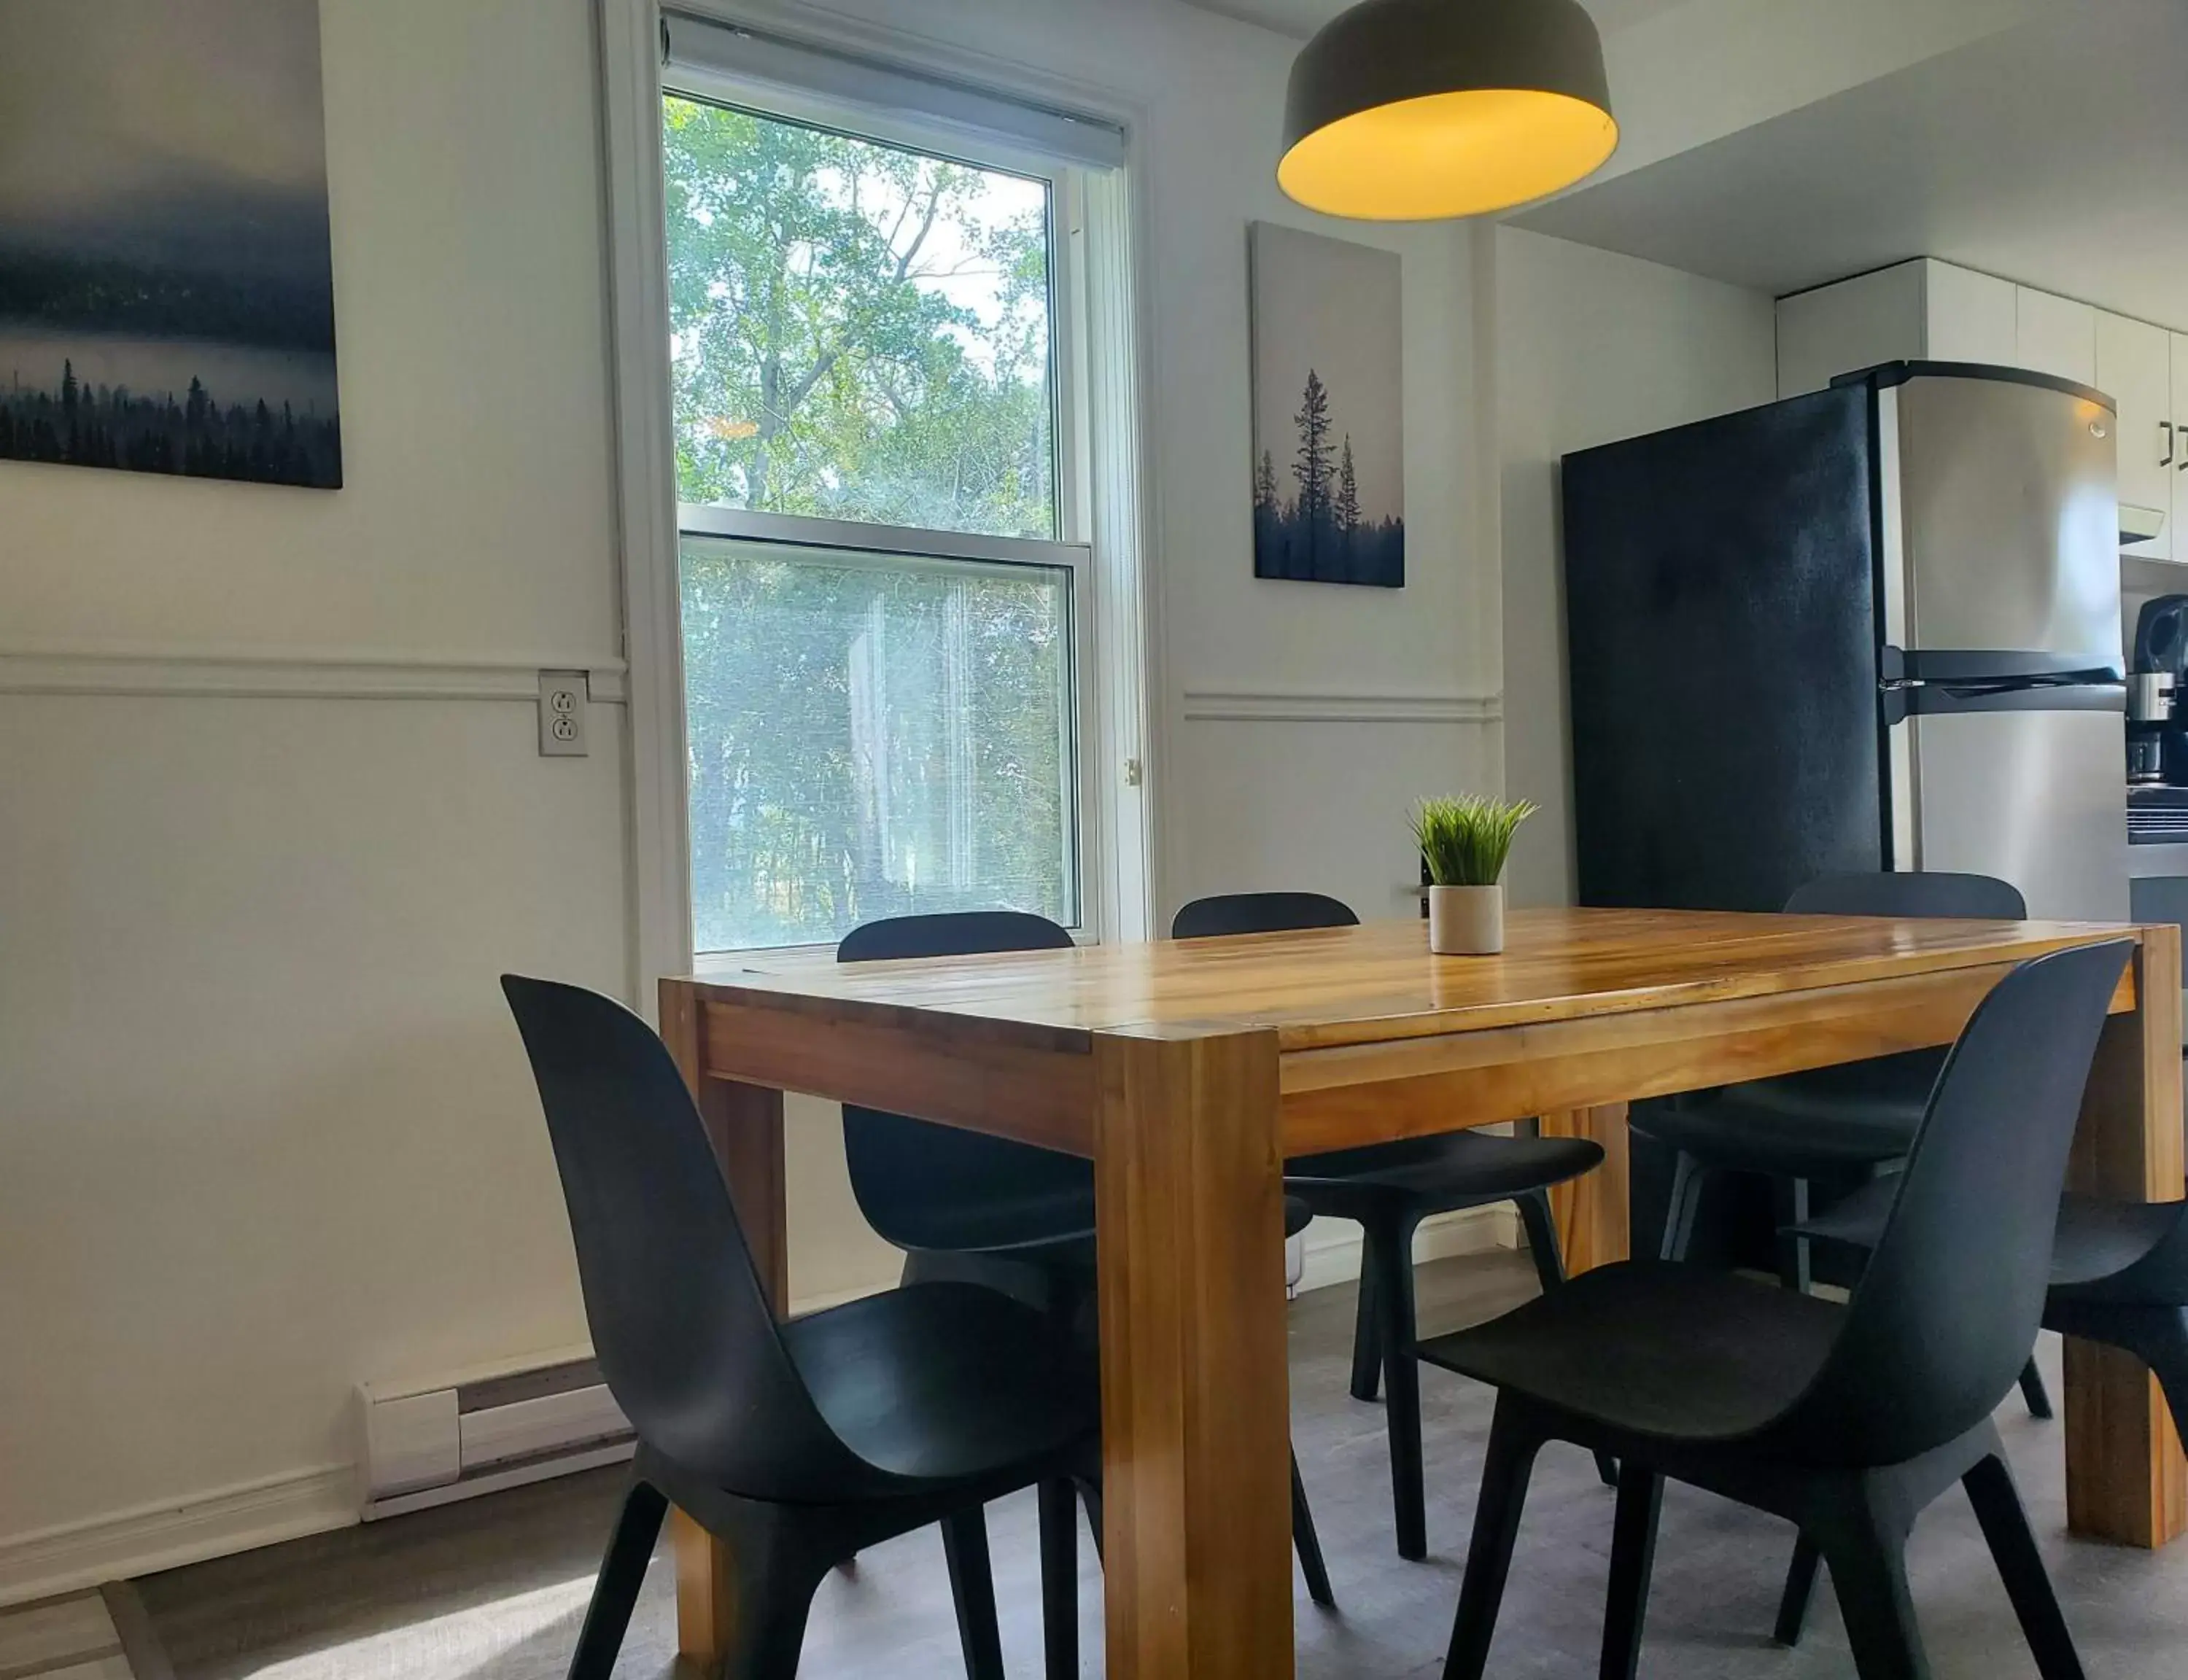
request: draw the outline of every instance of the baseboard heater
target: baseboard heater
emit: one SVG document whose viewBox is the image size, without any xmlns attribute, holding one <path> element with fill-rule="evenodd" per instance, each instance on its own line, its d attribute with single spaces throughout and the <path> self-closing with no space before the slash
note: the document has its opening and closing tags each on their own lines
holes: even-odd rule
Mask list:
<svg viewBox="0 0 2188 1680">
<path fill-rule="evenodd" d="M 589 1350 L 572 1350 L 532 1360 L 470 1371 L 432 1383 L 363 1384 L 358 1391 L 362 1516 L 369 1521 L 629 1459 L 634 1443 L 629 1423 L 609 1394 Z"/>
</svg>

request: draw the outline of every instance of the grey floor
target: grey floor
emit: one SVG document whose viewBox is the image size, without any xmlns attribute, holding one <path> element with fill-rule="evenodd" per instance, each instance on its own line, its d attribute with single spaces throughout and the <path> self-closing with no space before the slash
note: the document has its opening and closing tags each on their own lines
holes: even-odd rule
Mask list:
<svg viewBox="0 0 2188 1680">
<path fill-rule="evenodd" d="M 176 1680 L 549 1680 L 563 1673 L 619 1484 L 600 1473 L 147 1578 L 137 1584 Z M 1295 1439 L 1340 1605 L 1326 1614 L 1297 1594 L 1300 1675 L 1352 1680 L 1435 1676 L 1449 1631 L 1491 1408 L 1486 1392 L 1441 1372 L 1424 1372 L 1431 1559 L 1409 1565 L 1391 1550 L 1382 1413 L 1345 1395 L 1351 1292 L 1333 1288 L 1303 1299 L 1290 1316 Z M 1791 1534 L 1775 1521 L 1676 1486 L 1667 1496 L 1641 1672 L 1666 1680 L 1802 1680 L 1853 1672 L 1827 1588 L 1803 1648 L 1788 1654 L 1766 1638 Z M 2188 1672 L 2188 1540 L 2156 1555 L 2069 1541 L 2065 1536 L 2060 1425 L 2033 1423 L 2015 1396 L 1999 1415 L 2026 1500 L 2092 1680 L 2177 1680 Z M 1595 1672 L 1612 1502 L 1583 1454 L 1553 1446 L 1539 1463 L 1491 1667 L 1492 1675 L 1585 1677 Z M 961 1674 L 939 1541 L 930 1531 L 876 1549 L 823 1588 L 806 1647 L 805 1677 Z M 1912 1559 L 1916 1600 L 1938 1680 L 2007 1680 L 2035 1673 L 1964 1500 L 1942 1499 L 1916 1530 Z M 1040 1672 L 1034 1519 L 1029 1496 L 994 1506 L 990 1521 L 1007 1663 L 1014 1677 Z M 1448 1328 L 1497 1312 L 1534 1291 L 1524 1256 L 1501 1254 L 1423 1268 L 1424 1327 Z M 665 1548 L 655 1563 L 623 1655 L 623 1680 L 657 1680 L 674 1666 L 673 1576 Z M 1099 1673 L 1099 1581 L 1089 1547 L 1081 1547 L 1085 1672 Z M 2049 1337 L 2042 1356 L 2057 1393 L 2057 1344 Z"/>
</svg>

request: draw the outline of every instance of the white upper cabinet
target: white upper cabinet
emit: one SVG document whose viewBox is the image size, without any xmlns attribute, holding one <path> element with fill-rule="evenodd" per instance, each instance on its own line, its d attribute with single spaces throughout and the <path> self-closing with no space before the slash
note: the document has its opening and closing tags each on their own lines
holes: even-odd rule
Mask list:
<svg viewBox="0 0 2188 1680">
<path fill-rule="evenodd" d="M 1822 390 L 1838 375 L 1896 360 L 1924 357 L 1923 263 L 1917 260 L 1779 300 L 1777 307 L 1779 395 L 1783 397 Z"/>
<path fill-rule="evenodd" d="M 2095 386 L 2116 400 L 2119 502 L 2123 505 L 2153 510 L 2163 516 L 2166 522 L 2154 539 L 2123 547 L 2123 553 L 2155 559 L 2173 558 L 2175 490 L 2185 439 L 2177 430 L 2171 393 L 2178 387 L 2169 361 L 2178 369 L 2179 357 L 2171 346 L 2188 340 L 2175 340 L 2162 329 L 2100 311 L 2095 320 Z"/>
<path fill-rule="evenodd" d="M 2170 382 L 2174 408 L 2172 414 L 2174 448 L 2171 470 L 2173 485 L 2171 523 L 2177 533 L 2183 520 L 2188 518 L 2188 334 L 2170 334 Z M 2171 556 L 2177 561 L 2188 561 L 2188 538 L 2174 537 Z"/>
<path fill-rule="evenodd" d="M 2008 281 L 1935 260 L 1924 261 L 1926 347 L 1922 353 L 1929 360 L 2019 366 L 2017 286 Z"/>
<path fill-rule="evenodd" d="M 1931 259 L 1918 259 L 1783 299 L 1778 304 L 1779 395 L 1783 397 L 1824 389 L 1836 375 L 1896 360 L 1928 359 L 2019 366 L 2017 288 L 2012 283 Z"/>
<path fill-rule="evenodd" d="M 2088 386 L 2096 386 L 2096 311 L 2090 306 L 2020 286 L 2016 290 L 2016 365 Z"/>
</svg>

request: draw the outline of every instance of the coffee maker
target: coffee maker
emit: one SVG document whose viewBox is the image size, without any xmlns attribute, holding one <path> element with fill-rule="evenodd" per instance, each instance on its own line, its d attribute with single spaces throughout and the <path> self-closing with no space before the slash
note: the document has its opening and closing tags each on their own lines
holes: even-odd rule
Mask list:
<svg viewBox="0 0 2188 1680">
<path fill-rule="evenodd" d="M 2127 744 L 2127 780 L 2131 786 L 2188 786 L 2188 705 L 2184 705 L 2184 672 L 2188 672 L 2188 593 L 2157 596 L 2144 605 L 2138 616 L 2128 689 Z"/>
</svg>

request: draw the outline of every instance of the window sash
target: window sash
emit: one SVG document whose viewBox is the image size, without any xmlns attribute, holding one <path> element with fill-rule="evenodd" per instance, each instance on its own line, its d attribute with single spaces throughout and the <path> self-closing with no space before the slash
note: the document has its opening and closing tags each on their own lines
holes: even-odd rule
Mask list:
<svg viewBox="0 0 2188 1680">
<path fill-rule="evenodd" d="M 828 564 L 873 571 L 1001 576 L 1017 566 L 1068 574 L 1065 635 L 1070 705 L 1060 722 L 1073 770 L 1064 816 L 1072 894 L 1077 914 L 1067 930 L 1080 943 L 1094 943 L 1108 924 L 1106 843 L 1097 831 L 1101 741 L 1096 567 L 1089 544 L 880 525 L 680 503 L 679 566 L 681 572 L 684 540 L 719 541 L 826 555 Z M 833 950 L 832 944 L 733 947 L 719 951 L 696 947 L 696 922 L 692 922 L 696 956 L 763 950 L 821 956 Z M 687 852 L 696 837 L 686 832 Z"/>
<path fill-rule="evenodd" d="M 908 557 L 1026 564 L 1069 568 L 1078 574 L 1091 571 L 1091 547 L 1082 543 L 963 532 L 933 527 L 911 527 L 702 504 L 679 504 L 679 529 L 682 535 L 722 538 L 806 547 L 871 551 Z"/>
<path fill-rule="evenodd" d="M 719 75 L 678 74 L 674 62 L 665 68 L 662 94 L 739 110 L 764 121 L 794 122 L 856 140 L 894 147 L 984 171 L 1015 175 L 1047 186 L 1049 197 L 1047 223 L 1047 378 L 1053 533 L 1059 541 L 1086 541 L 1090 536 L 1088 428 L 1085 335 L 1086 182 L 1084 172 L 1040 154 L 1023 152 L 987 138 L 970 150 L 928 122 L 897 118 L 824 99 L 801 87 L 780 87 Z M 736 35 L 725 25 L 707 26 Z"/>
</svg>

